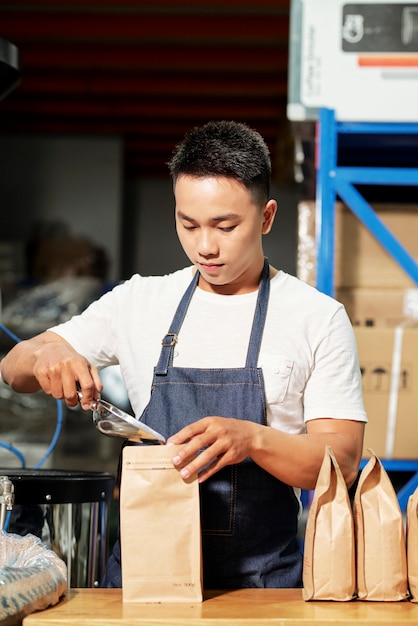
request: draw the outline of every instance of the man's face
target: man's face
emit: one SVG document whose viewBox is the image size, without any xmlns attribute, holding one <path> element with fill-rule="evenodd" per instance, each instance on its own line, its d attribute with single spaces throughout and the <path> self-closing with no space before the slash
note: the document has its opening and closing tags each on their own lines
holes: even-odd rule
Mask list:
<svg viewBox="0 0 418 626">
<path fill-rule="evenodd" d="M 177 179 L 174 192 L 176 201 L 176 227 L 179 239 L 186 254 L 201 274 L 199 285 L 202 289 L 223 294 L 232 294 L 245 293 L 257 289 L 263 264 L 262 235 L 270 231 L 277 205 L 273 199 L 267 202 L 261 210 L 256 204 L 251 194 L 244 185 L 234 179 L 225 177 L 211 177 L 203 178 L 183 175 Z"/>
</svg>

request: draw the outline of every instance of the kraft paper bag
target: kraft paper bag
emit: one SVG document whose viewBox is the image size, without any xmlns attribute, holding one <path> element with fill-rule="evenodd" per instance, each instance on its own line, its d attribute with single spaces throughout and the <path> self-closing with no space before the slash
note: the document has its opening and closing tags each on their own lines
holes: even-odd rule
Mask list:
<svg viewBox="0 0 418 626">
<path fill-rule="evenodd" d="M 346 483 L 331 448 L 327 446 L 317 481 L 312 502 L 309 508 L 305 533 L 303 575 L 303 588 L 302 593 L 304 601 L 315 600 L 324 600 L 347 601 L 352 600 L 355 594 L 355 556 L 354 525 L 351 505 Z"/>
<path fill-rule="evenodd" d="M 407 507 L 406 530 L 407 560 L 408 580 L 410 596 L 410 600 L 416 604 L 418 601 L 418 487 L 409 498 Z"/>
<path fill-rule="evenodd" d="M 124 602 L 202 602 L 202 566 L 199 491 L 197 474 L 185 482 L 171 462 L 180 446 L 153 445 L 125 446 L 123 453 L 120 498 L 120 513 L 122 592 Z"/>
<path fill-rule="evenodd" d="M 370 448 L 371 457 L 361 473 L 354 497 L 354 515 L 356 534 L 357 562 L 357 593 L 359 599 L 375 601 L 396 601 L 408 599 L 407 565 L 405 533 L 402 515 L 396 494 L 390 479 L 380 461 Z"/>
</svg>

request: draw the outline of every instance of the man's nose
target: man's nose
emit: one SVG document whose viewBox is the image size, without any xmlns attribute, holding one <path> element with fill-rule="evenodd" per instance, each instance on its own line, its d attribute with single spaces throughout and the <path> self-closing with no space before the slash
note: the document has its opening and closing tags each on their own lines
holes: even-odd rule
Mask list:
<svg viewBox="0 0 418 626">
<path fill-rule="evenodd" d="M 199 253 L 204 256 L 211 254 L 216 254 L 218 249 L 216 236 L 215 232 L 214 234 L 211 229 L 205 230 L 207 229 L 202 229 L 200 238 L 199 243 Z"/>
</svg>

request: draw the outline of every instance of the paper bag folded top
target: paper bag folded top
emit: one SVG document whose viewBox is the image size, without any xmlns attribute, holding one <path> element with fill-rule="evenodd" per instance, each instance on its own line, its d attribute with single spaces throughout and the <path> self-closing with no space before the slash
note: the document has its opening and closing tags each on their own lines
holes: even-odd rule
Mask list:
<svg viewBox="0 0 418 626">
<path fill-rule="evenodd" d="M 345 481 L 331 448 L 327 446 L 317 481 L 313 499 L 308 514 L 305 533 L 303 579 L 303 597 L 304 601 L 313 600 L 325 600 L 348 601 L 354 597 L 355 591 L 355 571 L 354 528 L 351 505 Z"/>
<path fill-rule="evenodd" d="M 405 600 L 408 596 L 406 545 L 402 515 L 396 493 L 384 467 L 370 448 L 371 457 L 361 473 L 354 497 L 354 516 L 356 532 L 357 562 L 357 593 L 360 600 L 393 601 Z"/>
</svg>

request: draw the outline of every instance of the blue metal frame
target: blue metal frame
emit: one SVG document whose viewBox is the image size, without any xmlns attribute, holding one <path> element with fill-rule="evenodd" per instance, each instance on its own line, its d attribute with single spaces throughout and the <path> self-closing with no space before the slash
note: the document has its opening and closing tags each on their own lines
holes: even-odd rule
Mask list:
<svg viewBox="0 0 418 626">
<path fill-rule="evenodd" d="M 418 168 L 358 167 L 346 167 L 337 165 L 338 139 L 341 133 L 370 134 L 375 133 L 398 134 L 418 134 L 418 124 L 337 122 L 334 110 L 322 108 L 320 112 L 320 118 L 318 128 L 318 143 L 319 153 L 317 177 L 316 204 L 317 277 L 317 288 L 330 295 L 335 295 L 334 278 L 334 262 L 335 204 L 338 195 L 373 234 L 381 244 L 418 286 L 418 264 L 405 248 L 390 231 L 354 186 L 356 184 L 397 185 L 418 185 Z"/>
<path fill-rule="evenodd" d="M 335 206 L 338 195 L 418 286 L 418 264 L 405 248 L 390 231 L 355 187 L 354 184 L 400 185 L 418 185 L 418 168 L 356 167 L 339 166 L 337 160 L 339 135 L 343 133 L 370 134 L 418 134 L 418 124 L 408 123 L 392 123 L 340 122 L 336 120 L 334 110 L 323 108 L 320 112 L 318 127 L 318 145 L 319 153 L 317 175 L 316 204 L 316 242 L 317 258 L 316 281 L 318 289 L 331 296 L 335 295 L 334 275 L 335 241 Z M 387 471 L 410 471 L 416 472 L 397 494 L 401 509 L 406 510 L 408 498 L 418 486 L 418 459 L 416 460 L 382 460 L 383 465 Z M 363 460 L 361 467 L 368 461 Z"/>
</svg>

